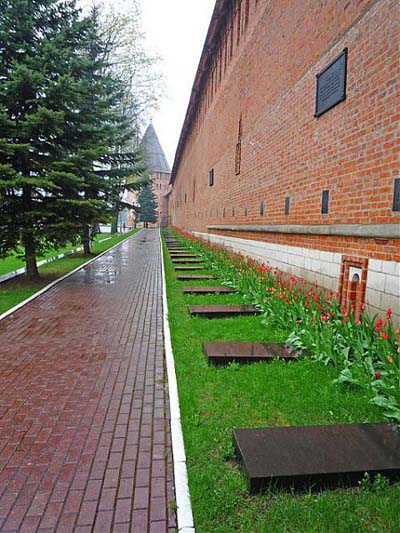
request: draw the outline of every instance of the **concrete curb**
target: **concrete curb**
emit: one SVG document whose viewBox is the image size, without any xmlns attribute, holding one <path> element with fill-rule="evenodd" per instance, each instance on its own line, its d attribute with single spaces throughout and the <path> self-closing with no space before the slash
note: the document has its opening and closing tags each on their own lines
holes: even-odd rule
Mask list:
<svg viewBox="0 0 400 533">
<path fill-rule="evenodd" d="M 172 345 L 169 324 L 165 272 L 161 234 L 159 232 L 162 268 L 163 297 L 163 312 L 164 342 L 168 381 L 171 424 L 171 432 L 174 472 L 174 477 L 177 508 L 177 517 L 178 531 L 182 533 L 195 533 L 194 522 L 189 492 L 185 450 L 181 422 L 178 391 Z"/>
<path fill-rule="evenodd" d="M 116 244 L 85 263 L 79 266 L 75 269 L 61 277 L 55 280 L 41 289 L 30 297 L 24 300 L 12 308 L 6 311 L 0 315 L 0 321 L 11 315 L 22 307 L 49 290 L 56 285 L 62 281 L 85 267 L 96 260 L 120 245 L 131 237 L 140 233 L 140 229 L 138 232 L 124 239 Z"/>
</svg>

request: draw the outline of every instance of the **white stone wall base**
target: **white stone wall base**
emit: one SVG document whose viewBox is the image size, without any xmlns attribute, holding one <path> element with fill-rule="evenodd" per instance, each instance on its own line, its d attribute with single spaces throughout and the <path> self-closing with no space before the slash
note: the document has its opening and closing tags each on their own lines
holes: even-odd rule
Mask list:
<svg viewBox="0 0 400 533">
<path fill-rule="evenodd" d="M 306 248 L 278 244 L 200 232 L 192 232 L 194 236 L 225 247 L 237 252 L 297 277 L 301 277 L 311 282 L 316 282 L 321 286 L 336 291 L 338 290 L 342 254 Z M 385 313 L 388 308 L 392 309 L 394 323 L 400 324 L 400 263 L 392 261 L 386 261 L 370 259 L 368 270 L 366 296 L 366 302 L 368 310 L 371 314 L 380 313 Z"/>
</svg>

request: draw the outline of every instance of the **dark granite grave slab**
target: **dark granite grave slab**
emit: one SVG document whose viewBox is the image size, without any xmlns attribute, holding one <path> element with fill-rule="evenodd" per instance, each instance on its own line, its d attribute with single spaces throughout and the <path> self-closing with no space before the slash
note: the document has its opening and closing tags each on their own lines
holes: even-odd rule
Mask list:
<svg viewBox="0 0 400 533">
<path fill-rule="evenodd" d="M 314 488 L 333 487 L 340 485 L 357 485 L 367 471 L 372 475 L 379 473 L 393 480 L 400 478 L 400 433 L 395 425 L 383 424 L 341 424 L 337 425 L 280 427 L 260 429 L 233 429 L 233 441 L 236 454 L 247 475 L 251 492 L 257 492 L 272 485 L 285 488 L 292 487 L 303 490 L 310 486 Z"/>
<path fill-rule="evenodd" d="M 175 258 L 171 261 L 175 264 L 193 264 L 204 263 L 204 260 L 200 258 L 192 259 L 179 258 Z"/>
<path fill-rule="evenodd" d="M 231 362 L 246 363 L 265 361 L 269 362 L 278 358 L 287 361 L 297 360 L 298 356 L 288 348 L 285 344 L 269 343 L 235 342 L 205 342 L 203 345 L 204 352 L 210 362 L 223 365 Z"/>
<path fill-rule="evenodd" d="M 236 290 L 232 288 L 223 286 L 188 286 L 182 288 L 183 293 L 188 294 L 217 294 L 236 293 Z"/>
<path fill-rule="evenodd" d="M 199 258 L 199 255 L 191 252 L 189 251 L 180 251 L 176 252 L 174 251 L 170 251 L 170 256 L 176 258 Z"/>
<path fill-rule="evenodd" d="M 211 319 L 216 318 L 223 318 L 240 316 L 253 315 L 259 314 L 260 312 L 256 307 L 252 305 L 243 304 L 241 305 L 203 305 L 189 306 L 189 312 L 191 316 L 198 316 Z"/>
<path fill-rule="evenodd" d="M 205 267 L 200 265 L 201 266 L 175 266 L 175 270 L 179 271 L 186 270 L 203 270 L 207 269 Z"/>
<path fill-rule="evenodd" d="M 189 275 L 181 275 L 177 276 L 177 280 L 182 281 L 202 280 L 205 280 L 216 279 L 216 276 L 209 274 L 198 274 L 193 275 L 187 274 Z"/>
<path fill-rule="evenodd" d="M 192 254 L 180 254 L 178 255 L 174 254 L 170 254 L 171 259 L 179 260 L 190 259 L 194 259 L 203 260 L 203 259 L 196 255 Z"/>
</svg>

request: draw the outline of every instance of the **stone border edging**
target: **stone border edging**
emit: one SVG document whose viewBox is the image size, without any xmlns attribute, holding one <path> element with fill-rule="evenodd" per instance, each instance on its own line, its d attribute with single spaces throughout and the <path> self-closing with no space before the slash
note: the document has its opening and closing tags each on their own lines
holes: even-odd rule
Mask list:
<svg viewBox="0 0 400 533">
<path fill-rule="evenodd" d="M 246 232 L 269 233 L 277 233 L 307 235 L 341 236 L 348 237 L 368 238 L 391 239 L 400 239 L 400 224 L 312 224 L 264 225 L 215 225 L 213 224 L 206 227 L 210 230 Z"/>
<path fill-rule="evenodd" d="M 163 311 L 164 343 L 167 370 L 169 398 L 172 448 L 174 469 L 174 478 L 175 492 L 177 507 L 177 525 L 179 533 L 195 533 L 194 522 L 188 484 L 188 479 L 183 435 L 182 431 L 178 392 L 173 351 L 172 347 L 168 316 L 167 292 L 166 287 L 165 268 L 161 232 L 159 229 L 159 234 L 161 257 L 162 278 L 163 290 L 162 288 Z"/>
<path fill-rule="evenodd" d="M 0 321 L 4 319 L 8 316 L 15 312 L 28 303 L 49 290 L 54 286 L 83 268 L 115 248 L 127 240 L 131 237 L 140 233 L 140 229 L 139 231 L 115 244 L 115 245 L 108 249 L 74 269 L 63 276 L 55 280 L 38 291 L 28 298 L 19 303 L 15 306 L 0 315 Z"/>
</svg>

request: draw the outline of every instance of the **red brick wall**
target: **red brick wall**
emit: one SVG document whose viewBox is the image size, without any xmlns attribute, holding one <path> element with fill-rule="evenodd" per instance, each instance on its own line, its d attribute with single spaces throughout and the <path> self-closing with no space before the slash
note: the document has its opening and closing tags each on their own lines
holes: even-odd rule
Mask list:
<svg viewBox="0 0 400 533">
<path fill-rule="evenodd" d="M 172 224 L 183 229 L 207 232 L 207 224 L 288 224 L 399 223 L 399 212 L 392 212 L 394 178 L 399 176 L 399 83 L 398 36 L 400 31 L 398 2 L 393 0 L 326 0 L 318 2 L 314 0 L 249 0 L 249 15 L 247 28 L 242 24 L 240 41 L 237 47 L 237 19 L 234 23 L 235 32 L 232 59 L 225 68 L 225 50 L 223 46 L 213 78 L 199 103 L 199 112 L 177 169 L 169 205 Z M 328 237 L 313 237 L 233 232 L 234 236 L 342 252 L 390 260 L 399 260 L 398 241 Z M 347 46 L 348 50 L 347 99 L 318 118 L 314 118 L 316 83 L 315 76 Z M 235 175 L 235 150 L 240 116 L 242 116 L 242 158 L 240 175 Z M 321 195 L 324 189 L 330 189 L 329 214 L 321 215 Z M 214 187 L 208 186 L 208 170 L 213 167 L 215 171 Z M 290 196 L 290 215 L 284 216 L 285 196 Z M 263 217 L 259 212 L 261 200 L 266 205 Z M 247 0 L 242 0 L 242 14 Z"/>
<path fill-rule="evenodd" d="M 165 224 L 165 220 L 167 216 L 166 209 L 166 205 L 164 195 L 168 190 L 168 186 L 170 177 L 170 173 L 162 173 L 158 172 L 151 175 L 152 183 L 152 188 L 154 193 L 157 197 L 158 209 L 158 220 L 157 224 L 160 226 Z"/>
</svg>

